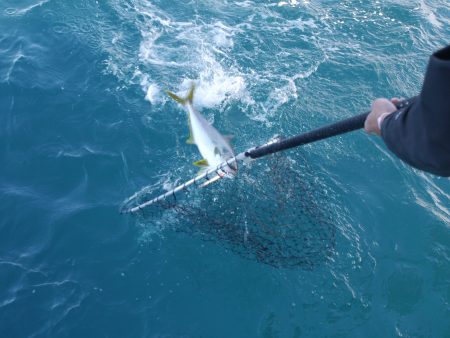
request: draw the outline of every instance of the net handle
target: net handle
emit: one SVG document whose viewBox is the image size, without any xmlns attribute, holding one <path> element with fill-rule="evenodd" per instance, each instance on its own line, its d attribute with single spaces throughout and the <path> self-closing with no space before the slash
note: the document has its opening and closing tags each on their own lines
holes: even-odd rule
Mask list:
<svg viewBox="0 0 450 338">
<path fill-rule="evenodd" d="M 284 139 L 275 143 L 258 147 L 245 152 L 245 156 L 254 159 L 259 158 L 274 153 L 307 144 L 346 133 L 363 128 L 366 119 L 370 112 L 367 112 L 362 114 L 345 119 L 340 121 L 299 135 Z M 408 106 L 414 101 L 416 97 L 413 97 L 399 102 L 396 106 L 398 110 L 399 110 Z"/>
<path fill-rule="evenodd" d="M 218 175 L 217 171 L 240 161 L 245 161 L 248 159 L 256 159 L 274 153 L 303 145 L 352 131 L 363 128 L 365 120 L 369 112 L 352 117 L 299 135 L 284 139 L 275 138 L 267 143 L 257 147 L 252 148 L 233 157 L 224 162 L 220 163 L 217 167 L 209 169 L 205 172 L 165 193 L 129 209 L 121 210 L 121 213 L 134 213 L 160 201 L 164 200 L 170 196 L 175 196 L 175 194 L 193 185 L 198 185 L 204 179 L 212 179 L 209 175 L 213 174 Z M 397 109 L 401 109 L 407 107 L 414 101 L 415 97 L 402 101 L 397 104 Z"/>
</svg>

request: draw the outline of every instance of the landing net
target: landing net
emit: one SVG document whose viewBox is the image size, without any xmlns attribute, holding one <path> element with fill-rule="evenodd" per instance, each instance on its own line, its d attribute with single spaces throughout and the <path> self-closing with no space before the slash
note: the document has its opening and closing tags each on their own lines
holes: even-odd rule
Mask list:
<svg viewBox="0 0 450 338">
<path fill-rule="evenodd" d="M 303 153 L 295 152 L 288 157 L 283 154 L 274 154 L 243 167 L 235 179 L 222 179 L 215 183 L 201 189 L 195 184 L 157 200 L 149 192 L 141 191 L 125 202 L 124 210 L 129 211 L 134 209 L 145 224 L 153 226 L 163 223 L 165 228 L 177 232 L 187 233 L 207 241 L 212 241 L 243 257 L 276 267 L 292 268 L 296 267 L 311 268 L 325 260 L 333 249 L 335 240 L 335 227 L 332 221 L 331 213 L 328 209 L 329 203 L 325 188 L 313 173 Z M 146 205 L 136 210 L 135 205 Z"/>
<path fill-rule="evenodd" d="M 264 145 L 250 149 L 242 153 L 213 169 L 157 197 L 152 196 L 144 190 L 134 195 L 124 203 L 123 212 L 139 213 L 150 224 L 164 224 L 177 231 L 185 232 L 220 244 L 244 257 L 277 267 L 312 267 L 327 258 L 333 249 L 335 241 L 335 228 L 330 210 L 332 204 L 322 184 L 302 152 L 291 152 L 288 157 L 279 152 L 363 128 L 369 111 L 286 139 L 276 138 Z M 198 189 L 201 180 L 207 182 L 220 176 L 220 170 L 225 166 L 233 166 L 248 159 L 256 159 L 264 156 L 267 159 L 255 162 L 246 170 L 240 170 L 238 177 L 233 180 L 223 179 L 204 188 Z M 405 108 L 414 102 L 416 97 L 396 103 L 398 109 Z"/>
</svg>

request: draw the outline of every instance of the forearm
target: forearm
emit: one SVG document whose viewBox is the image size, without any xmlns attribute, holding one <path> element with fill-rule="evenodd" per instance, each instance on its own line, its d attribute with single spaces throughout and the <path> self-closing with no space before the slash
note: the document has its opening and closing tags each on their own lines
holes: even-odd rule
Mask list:
<svg viewBox="0 0 450 338">
<path fill-rule="evenodd" d="M 407 163 L 419 169 L 427 171 L 440 176 L 450 176 L 450 46 L 434 54 L 430 59 L 421 94 L 410 106 L 384 118 L 381 124 L 381 136 L 390 150 L 401 159 Z"/>
</svg>

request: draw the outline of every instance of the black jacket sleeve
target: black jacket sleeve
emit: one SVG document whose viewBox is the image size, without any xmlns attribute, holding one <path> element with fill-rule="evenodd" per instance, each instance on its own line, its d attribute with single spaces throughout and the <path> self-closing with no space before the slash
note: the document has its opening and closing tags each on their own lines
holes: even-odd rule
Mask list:
<svg viewBox="0 0 450 338">
<path fill-rule="evenodd" d="M 450 46 L 435 52 L 430 58 L 421 93 L 410 105 L 386 117 L 381 126 L 381 134 L 388 148 L 402 160 L 412 166 L 439 176 L 450 176 Z"/>
</svg>

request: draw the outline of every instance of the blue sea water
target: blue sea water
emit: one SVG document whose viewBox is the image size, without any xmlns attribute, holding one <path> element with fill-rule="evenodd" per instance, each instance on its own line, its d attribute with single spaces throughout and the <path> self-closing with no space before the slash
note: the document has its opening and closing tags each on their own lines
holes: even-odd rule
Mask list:
<svg viewBox="0 0 450 338">
<path fill-rule="evenodd" d="M 450 4 L 445 0 L 335 1 L 262 1 L 196 0 L 183 2 L 138 0 L 0 0 L 0 337 L 450 337 L 450 182 L 409 168 L 391 154 L 381 140 L 360 131 L 303 147 L 315 176 L 325 184 L 332 202 L 331 215 L 336 228 L 336 241 L 329 259 L 309 269 L 275 267 L 238 255 L 218 243 L 165 229 L 164 221 L 118 214 L 119 204 L 143 186 L 157 194 L 196 173 L 190 163 L 199 159 L 195 149 L 184 143 L 188 131 L 185 113 L 164 95 L 165 88 L 183 92 L 193 80 L 197 82 L 196 106 L 221 131 L 235 135 L 234 144 L 240 150 L 265 142 L 275 134 L 292 135 L 366 111 L 374 97 L 411 96 L 419 92 L 429 55 L 450 41 Z"/>
</svg>

